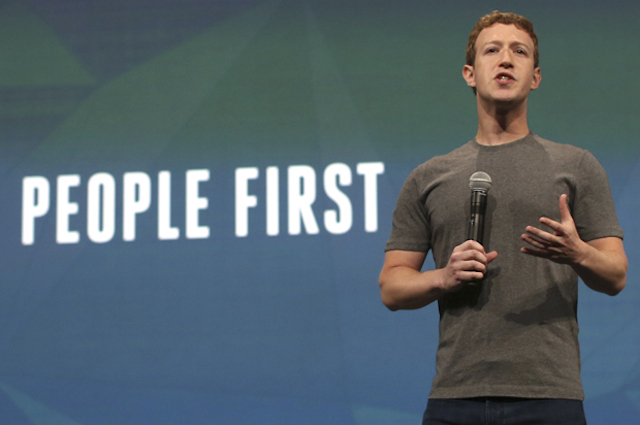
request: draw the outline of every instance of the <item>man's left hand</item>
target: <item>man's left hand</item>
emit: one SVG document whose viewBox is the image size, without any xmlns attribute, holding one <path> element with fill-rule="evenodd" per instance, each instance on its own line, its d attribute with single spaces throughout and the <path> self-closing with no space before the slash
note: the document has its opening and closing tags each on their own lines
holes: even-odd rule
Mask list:
<svg viewBox="0 0 640 425">
<path fill-rule="evenodd" d="M 520 235 L 522 239 L 531 246 L 521 248 L 521 252 L 538 257 L 545 258 L 558 263 L 565 264 L 574 264 L 579 263 L 581 258 L 589 247 L 579 236 L 567 202 L 567 194 L 562 194 L 559 200 L 559 208 L 561 216 L 561 224 L 546 217 L 540 218 L 540 223 L 550 228 L 554 232 L 552 233 L 531 226 L 527 226 L 524 234 Z"/>
</svg>

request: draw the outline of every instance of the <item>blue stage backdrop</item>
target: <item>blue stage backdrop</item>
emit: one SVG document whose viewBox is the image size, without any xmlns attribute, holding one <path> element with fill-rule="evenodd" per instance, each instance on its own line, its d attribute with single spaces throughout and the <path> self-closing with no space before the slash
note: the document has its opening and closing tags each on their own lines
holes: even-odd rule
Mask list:
<svg viewBox="0 0 640 425">
<path fill-rule="evenodd" d="M 630 262 L 628 288 L 614 298 L 580 287 L 579 317 L 585 404 L 590 425 L 636 425 L 640 414 L 639 204 L 640 64 L 639 2 L 596 1 L 270 0 L 85 0 L 10 0 L 0 2 L 0 423 L 14 425 L 166 425 L 185 424 L 406 425 L 419 423 L 434 373 L 438 318 L 435 304 L 419 311 L 390 313 L 381 303 L 377 281 L 396 197 L 407 174 L 417 165 L 472 139 L 477 125 L 474 96 L 461 77 L 467 35 L 478 17 L 495 9 L 519 12 L 533 20 L 540 38 L 542 85 L 530 98 L 531 130 L 548 139 L 587 148 L 598 157 L 608 172 Z"/>
</svg>

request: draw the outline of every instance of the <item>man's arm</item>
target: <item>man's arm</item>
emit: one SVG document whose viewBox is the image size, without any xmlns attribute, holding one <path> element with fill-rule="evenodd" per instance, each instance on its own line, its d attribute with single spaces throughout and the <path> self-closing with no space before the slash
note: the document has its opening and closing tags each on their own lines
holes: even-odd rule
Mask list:
<svg viewBox="0 0 640 425">
<path fill-rule="evenodd" d="M 612 296 L 618 294 L 626 285 L 626 275 L 628 267 L 628 262 L 624 251 L 622 239 L 615 237 L 607 237 L 586 242 L 590 249 L 587 249 L 580 262 L 573 265 L 574 269 L 586 284 L 592 289 Z"/>
<path fill-rule="evenodd" d="M 497 257 L 496 251 L 486 254 L 481 244 L 474 241 L 467 241 L 454 248 L 446 268 L 420 272 L 426 256 L 426 252 L 419 252 L 395 250 L 389 251 L 385 254 L 385 259 L 379 280 L 382 301 L 390 310 L 407 309 L 416 309 L 427 305 L 449 292 L 457 291 L 466 283 L 482 279 L 488 263 Z"/>
<path fill-rule="evenodd" d="M 611 295 L 616 295 L 625 287 L 628 264 L 621 239 L 616 237 L 606 237 L 585 242 L 580 239 L 568 206 L 566 195 L 561 195 L 559 205 L 562 220 L 561 224 L 546 217 L 540 218 L 540 223 L 550 228 L 554 233 L 549 233 L 531 226 L 526 227 L 526 232 L 521 238 L 531 246 L 520 249 L 523 253 L 551 260 L 558 263 L 571 265 L 587 286 L 596 291 Z"/>
</svg>

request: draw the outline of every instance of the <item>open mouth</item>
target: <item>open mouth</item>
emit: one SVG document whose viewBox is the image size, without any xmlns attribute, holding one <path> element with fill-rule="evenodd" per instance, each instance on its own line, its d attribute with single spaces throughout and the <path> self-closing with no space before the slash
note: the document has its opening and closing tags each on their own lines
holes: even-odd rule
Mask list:
<svg viewBox="0 0 640 425">
<path fill-rule="evenodd" d="M 504 73 L 500 73 L 494 78 L 501 82 L 506 82 L 515 81 L 515 79 L 509 74 Z"/>
</svg>

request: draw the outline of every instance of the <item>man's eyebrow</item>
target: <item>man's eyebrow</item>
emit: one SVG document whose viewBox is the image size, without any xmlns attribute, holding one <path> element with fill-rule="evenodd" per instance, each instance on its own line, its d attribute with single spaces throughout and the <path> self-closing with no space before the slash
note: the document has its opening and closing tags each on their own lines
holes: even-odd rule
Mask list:
<svg viewBox="0 0 640 425">
<path fill-rule="evenodd" d="M 513 48 L 514 47 L 520 47 L 524 48 L 528 50 L 532 50 L 534 48 L 526 43 L 527 42 L 521 41 L 513 41 L 511 42 L 506 43 L 509 47 Z M 505 42 L 498 40 L 490 40 L 479 47 L 484 48 L 493 45 L 501 47 L 505 46 Z"/>
<path fill-rule="evenodd" d="M 523 47 L 527 49 L 532 49 L 532 47 L 526 43 L 521 41 L 514 41 L 509 44 L 510 47 Z"/>
</svg>

